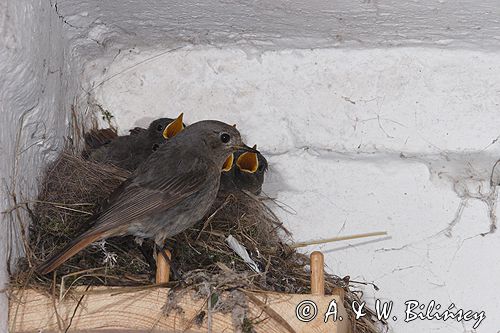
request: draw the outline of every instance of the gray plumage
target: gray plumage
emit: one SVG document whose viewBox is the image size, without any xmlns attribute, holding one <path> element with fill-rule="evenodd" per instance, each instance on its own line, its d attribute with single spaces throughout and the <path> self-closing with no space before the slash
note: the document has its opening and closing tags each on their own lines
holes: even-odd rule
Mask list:
<svg viewBox="0 0 500 333">
<path fill-rule="evenodd" d="M 265 157 L 259 152 L 255 152 L 258 164 L 256 171 L 251 171 L 240 168 L 237 162 L 241 155 L 246 152 L 241 149 L 234 153 L 234 162 L 230 171 L 222 172 L 221 177 L 220 192 L 228 192 L 240 190 L 248 191 L 256 195 L 260 194 L 261 192 L 265 174 L 268 168 L 268 163 Z"/>
<path fill-rule="evenodd" d="M 127 170 L 133 171 L 153 153 L 158 147 L 166 141 L 163 135 L 164 128 L 171 123 L 175 119 L 167 118 L 161 118 L 152 122 L 147 129 L 138 128 L 134 128 L 130 135 L 119 136 L 113 139 L 108 143 L 102 145 L 95 149 L 90 151 L 89 155 L 89 159 L 100 163 L 112 164 Z"/>
<path fill-rule="evenodd" d="M 108 237 L 126 235 L 133 235 L 143 238 L 153 238 L 158 245 L 162 246 L 165 238 L 175 235 L 192 226 L 205 215 L 215 200 L 219 188 L 221 169 L 227 157 L 235 151 L 244 147 L 239 133 L 234 127 L 218 121 L 201 121 L 190 126 L 165 143 L 142 164 L 115 192 L 110 198 L 108 207 L 96 218 L 94 226 L 69 244 L 61 251 L 39 266 L 38 271 L 42 274 L 49 273 L 75 254 L 93 242 Z"/>
</svg>

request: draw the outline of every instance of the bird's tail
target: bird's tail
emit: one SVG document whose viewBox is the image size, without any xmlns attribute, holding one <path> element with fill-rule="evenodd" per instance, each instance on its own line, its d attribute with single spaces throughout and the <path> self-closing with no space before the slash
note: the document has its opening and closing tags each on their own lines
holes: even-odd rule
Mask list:
<svg viewBox="0 0 500 333">
<path fill-rule="evenodd" d="M 61 250 L 52 256 L 36 268 L 37 272 L 43 275 L 51 272 L 56 269 L 65 262 L 80 251 L 92 243 L 101 239 L 105 238 L 102 232 L 89 231 L 84 233 L 72 241 Z"/>
</svg>

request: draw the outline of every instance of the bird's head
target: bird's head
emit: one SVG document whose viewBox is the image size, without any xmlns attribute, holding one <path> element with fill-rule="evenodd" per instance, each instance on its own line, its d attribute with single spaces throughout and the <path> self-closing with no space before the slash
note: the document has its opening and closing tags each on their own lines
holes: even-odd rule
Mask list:
<svg viewBox="0 0 500 333">
<path fill-rule="evenodd" d="M 197 141 L 201 143 L 204 148 L 208 150 L 209 156 L 216 165 L 220 165 L 221 169 L 230 169 L 232 165 L 232 161 L 233 153 L 239 150 L 255 152 L 255 149 L 249 147 L 244 144 L 241 138 L 239 131 L 233 126 L 219 121 L 211 120 L 196 122 L 185 129 L 182 134 L 192 136 L 193 141 Z"/>
<path fill-rule="evenodd" d="M 240 189 L 249 191 L 255 194 L 259 194 L 261 191 L 262 185 L 264 181 L 264 174 L 268 167 L 267 161 L 263 155 L 260 152 L 238 151 L 235 154 L 236 161 L 234 171 L 234 183 Z M 255 145 L 253 149 L 258 149 Z"/>
<path fill-rule="evenodd" d="M 148 130 L 148 134 L 153 138 L 165 139 L 169 139 L 173 137 L 185 128 L 185 126 L 182 120 L 184 115 L 181 113 L 176 119 L 168 118 L 160 118 L 155 120 L 149 125 Z"/>
</svg>

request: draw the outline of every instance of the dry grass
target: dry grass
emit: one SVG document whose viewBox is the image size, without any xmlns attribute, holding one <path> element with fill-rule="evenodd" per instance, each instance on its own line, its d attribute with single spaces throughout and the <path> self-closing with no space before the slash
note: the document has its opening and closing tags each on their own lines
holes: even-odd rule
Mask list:
<svg viewBox="0 0 500 333">
<path fill-rule="evenodd" d="M 240 288 L 291 293 L 309 293 L 309 260 L 290 246 L 287 231 L 266 204 L 267 199 L 240 192 L 230 193 L 221 193 L 207 217 L 192 228 L 170 240 L 168 244 L 172 249 L 174 266 L 183 278 L 182 287 L 199 290 L 205 289 L 208 284 L 211 290 L 228 291 Z M 54 286 L 54 276 L 38 276 L 29 263 L 38 264 L 81 232 L 89 228 L 93 215 L 98 213 L 108 197 L 130 173 L 112 166 L 93 163 L 66 151 L 47 169 L 37 202 L 31 209 L 32 220 L 27 251 L 28 257 L 20 260 L 18 274 L 12 277 L 12 285 L 51 290 Z M 65 276 L 65 286 L 86 284 L 140 286 L 150 285 L 153 281 L 152 247 L 150 242 L 145 242 L 142 251 L 132 237 L 110 238 L 97 245 L 92 245 L 71 259 L 57 270 L 58 276 Z M 331 293 L 335 287 L 344 288 L 346 295 L 345 299 L 347 311 L 354 300 L 360 301 L 360 294 L 351 290 L 348 278 L 342 279 L 333 275 L 326 275 L 326 293 Z M 227 245 L 226 239 L 230 234 L 245 247 L 262 273 L 255 272 Z M 378 332 L 374 325 L 376 321 L 368 315 L 362 320 L 352 320 L 354 332 Z"/>
</svg>

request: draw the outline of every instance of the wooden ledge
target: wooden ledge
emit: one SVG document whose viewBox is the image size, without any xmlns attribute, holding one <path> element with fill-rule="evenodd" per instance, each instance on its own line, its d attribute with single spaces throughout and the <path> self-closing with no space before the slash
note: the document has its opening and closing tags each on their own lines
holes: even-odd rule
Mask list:
<svg viewBox="0 0 500 333">
<path fill-rule="evenodd" d="M 200 327 L 194 321 L 201 310 L 207 312 L 207 302 L 203 300 L 194 300 L 189 293 L 185 295 L 178 302 L 183 311 L 165 314 L 162 309 L 166 302 L 169 288 L 154 288 L 138 291 L 123 292 L 124 288 L 92 287 L 85 293 L 86 287 L 76 287 L 71 298 L 67 297 L 61 302 L 32 289 L 11 291 L 9 314 L 9 322 L 10 332 L 64 332 L 70 324 L 69 332 L 149 332 L 154 331 L 195 333 L 208 331 L 206 315 Z M 344 294 L 326 296 L 268 293 L 246 293 L 250 308 L 248 318 L 252 320 L 256 332 L 269 333 L 298 332 L 317 333 L 325 332 L 334 333 L 347 333 L 350 327 L 342 299 Z M 211 319 L 211 333 L 234 332 L 231 314 L 213 313 Z M 319 310 L 315 319 L 306 323 L 297 319 L 296 314 L 297 305 L 305 300 L 313 301 Z M 336 301 L 338 312 L 344 320 L 333 322 L 331 316 L 327 323 L 323 322 L 325 314 L 332 300 Z"/>
</svg>

